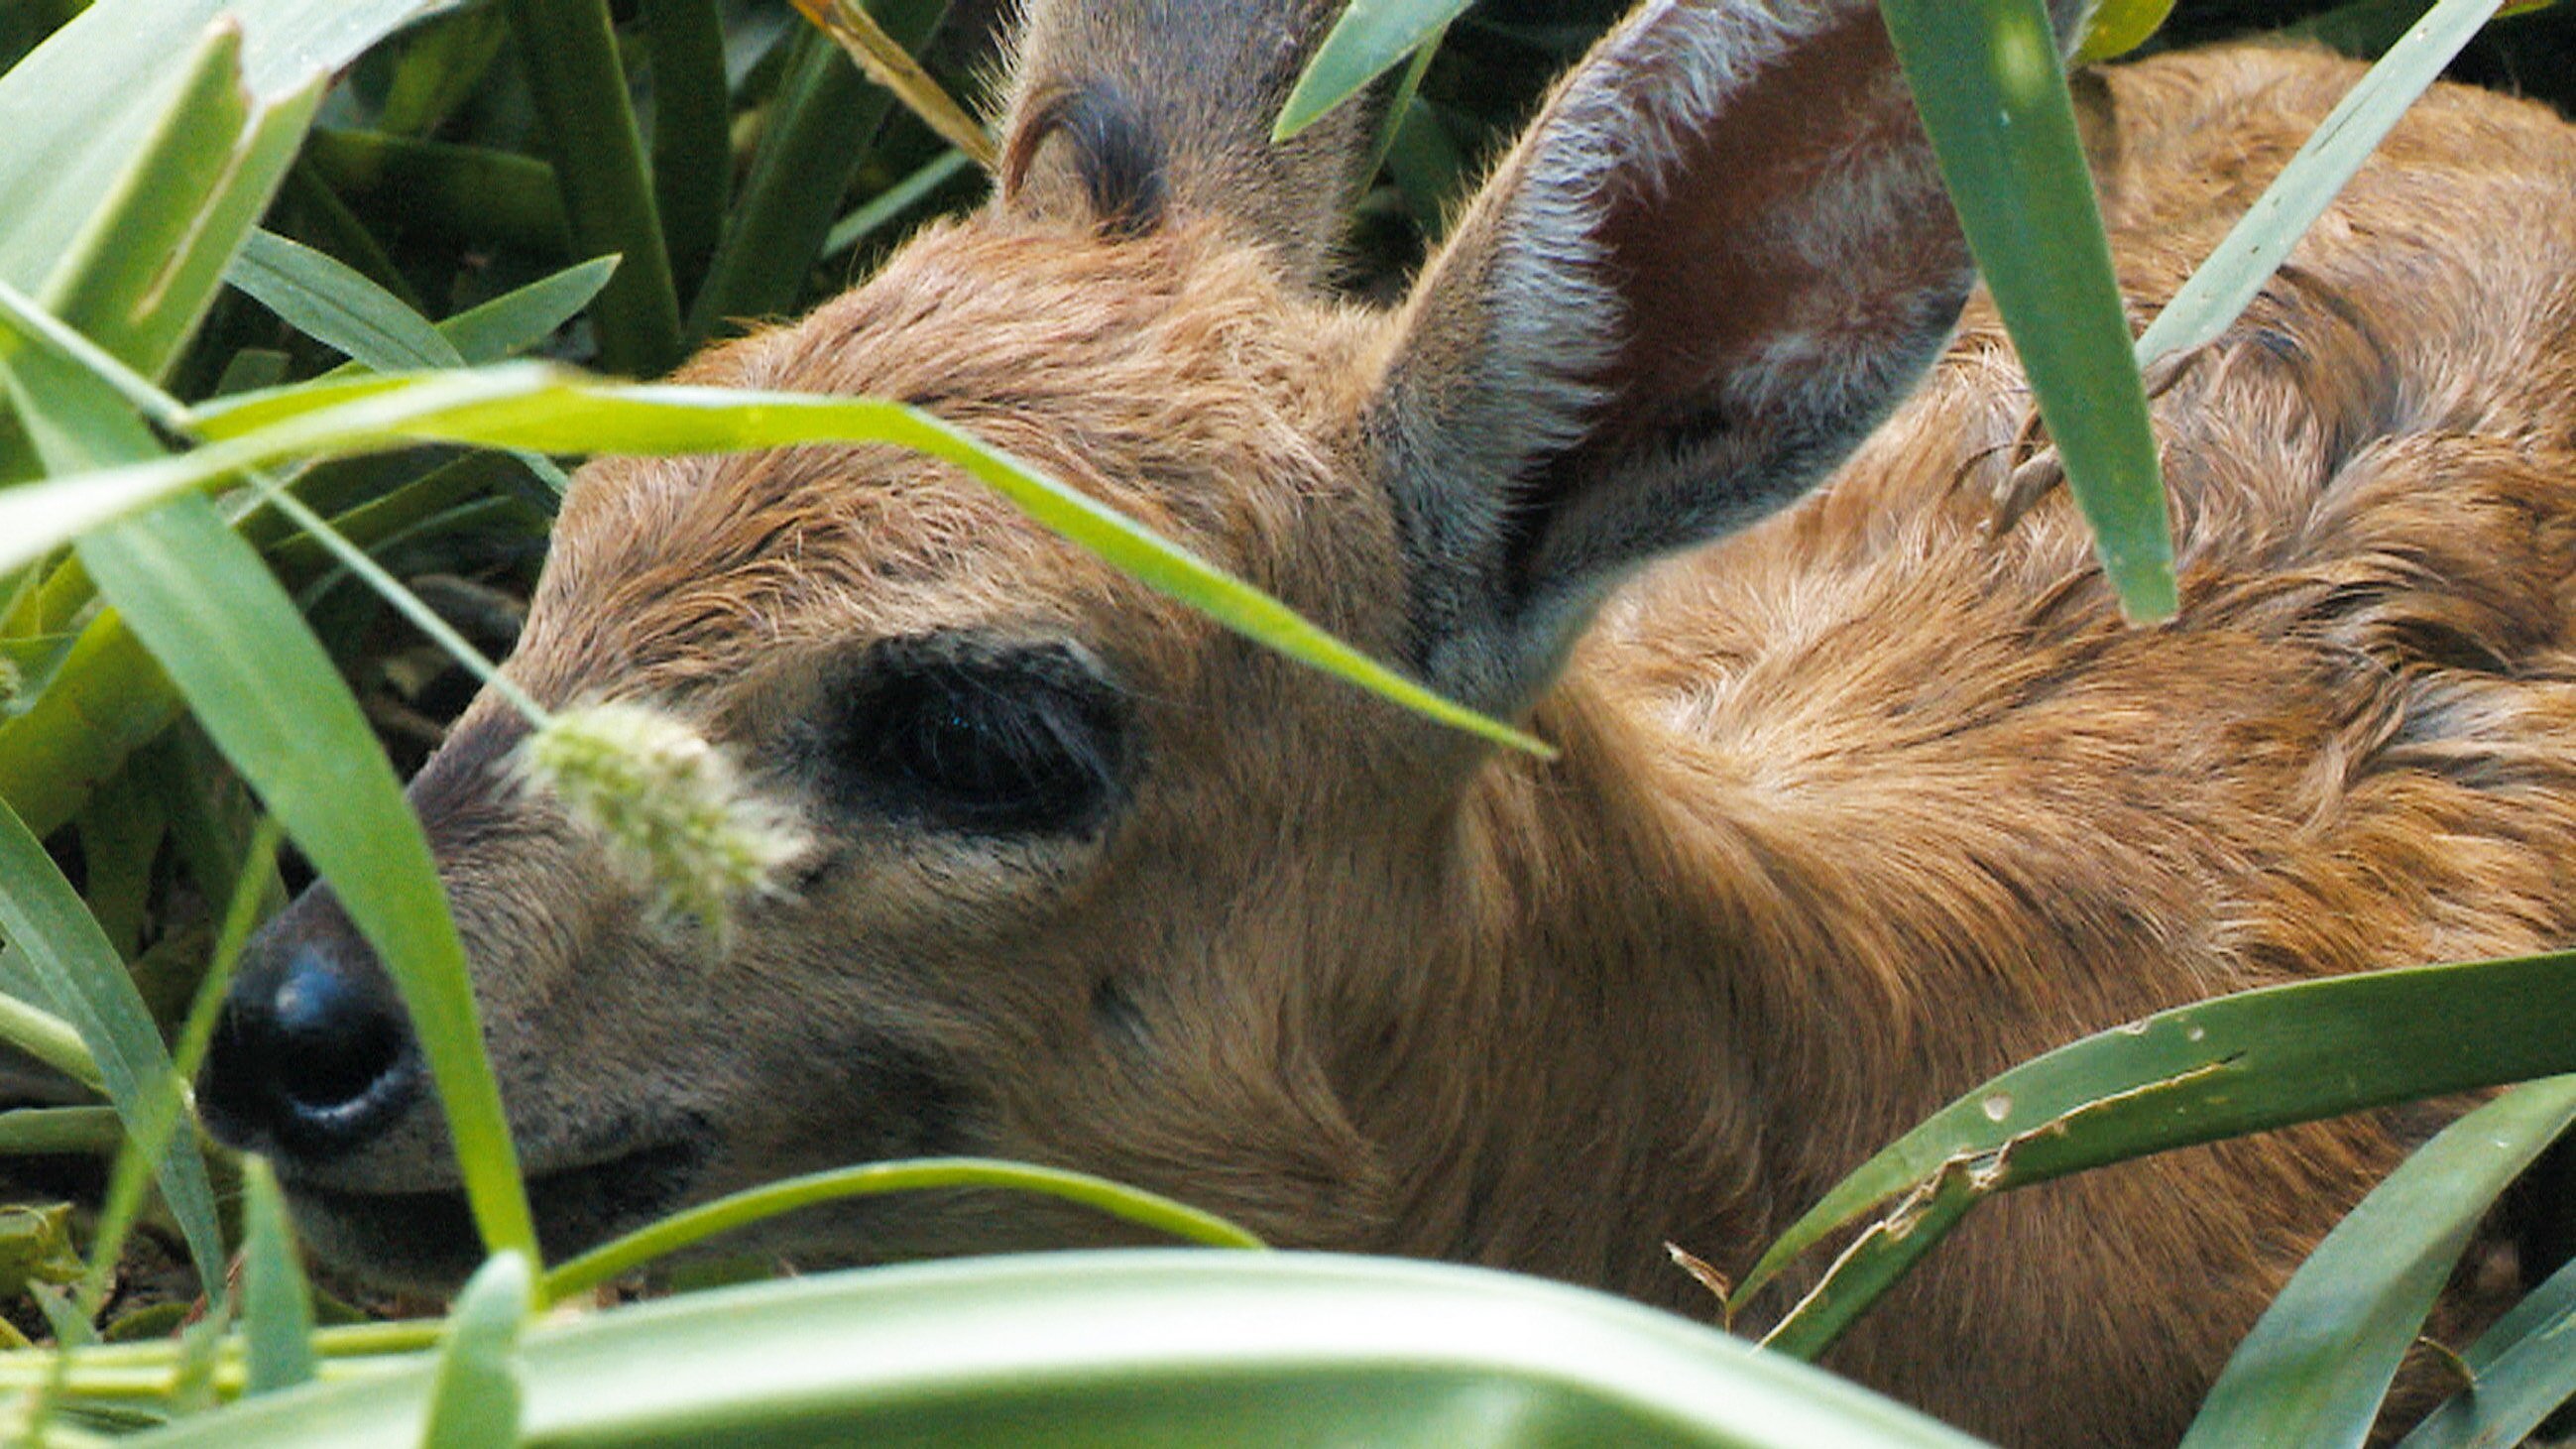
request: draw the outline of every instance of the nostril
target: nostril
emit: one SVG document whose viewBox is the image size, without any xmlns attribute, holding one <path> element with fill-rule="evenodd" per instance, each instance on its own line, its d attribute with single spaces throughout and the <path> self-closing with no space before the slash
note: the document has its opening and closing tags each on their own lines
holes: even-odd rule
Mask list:
<svg viewBox="0 0 2576 1449">
<path fill-rule="evenodd" d="M 212 1129 L 237 1145 L 318 1156 L 354 1148 L 407 1107 L 417 1088 L 418 1071 L 405 1024 L 388 988 L 370 962 L 345 963 L 329 950 L 308 941 L 238 981 L 218 1023 L 198 1095 Z"/>
<path fill-rule="evenodd" d="M 275 1086 L 292 1106 L 310 1113 L 342 1111 L 366 1098 L 399 1064 L 406 1044 L 402 1025 L 379 995 L 307 953 L 298 953 L 274 994 L 270 1024 Z"/>
</svg>

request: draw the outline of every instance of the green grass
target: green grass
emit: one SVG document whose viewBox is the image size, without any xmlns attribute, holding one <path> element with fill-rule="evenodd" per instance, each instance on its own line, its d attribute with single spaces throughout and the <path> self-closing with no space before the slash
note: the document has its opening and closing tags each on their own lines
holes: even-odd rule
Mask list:
<svg viewBox="0 0 2576 1449">
<path fill-rule="evenodd" d="M 1088 1255 L 815 1275 L 558 1319 L 530 1315 L 717 1231 L 840 1195 L 967 1182 L 1066 1195 L 1192 1242 L 1247 1247 L 1241 1232 L 1117 1184 L 1002 1163 L 857 1166 L 703 1206 L 550 1272 L 537 1248 L 452 923 L 384 742 L 412 756 L 457 701 L 502 639 L 444 623 L 408 586 L 463 575 L 523 595 L 565 479 L 553 456 L 875 439 L 943 457 L 1085 548 L 1268 646 L 1508 745 L 1545 746 L 1431 696 L 1245 585 L 928 415 L 895 405 L 606 382 L 575 368 L 651 379 L 695 344 L 829 295 L 919 218 L 978 198 L 982 172 L 779 3 L 645 0 L 620 27 L 601 0 L 234 0 L 241 28 L 210 27 L 213 0 L 67 0 L 0 14 L 0 191 L 0 374 L 0 1036 L 60 1070 L 68 1104 L 0 1113 L 0 1168 L 113 1151 L 106 1194 L 81 1193 L 85 1282 L 14 1314 L 57 1343 L 0 1353 L 0 1413 L 47 1419 L 66 1441 L 158 1427 L 150 1443 L 504 1444 L 523 1429 L 595 1442 L 1020 1442 L 1192 1444 L 1335 1432 L 1387 1444 L 1963 1444 L 1961 1437 L 1802 1365 L 1979 1201 L 2028 1182 L 2210 1137 L 2576 1067 L 2550 1003 L 2576 989 L 2570 958 L 2432 968 L 2208 1002 L 2061 1050 L 1969 1094 L 1862 1169 L 1775 1248 L 1763 1271 L 1874 1217 L 1907 1227 L 1865 1236 L 1766 1350 L 1591 1294 L 1463 1270 L 1258 1253 Z M 2479 29 L 2493 3 L 2448 1 L 2407 41 L 2418 6 L 2351 5 L 2310 17 L 2318 32 L 2395 58 L 2188 296 L 2142 343 L 2121 318 L 2059 84 L 2027 66 L 2034 3 L 1888 3 L 1902 54 L 2070 475 L 2133 615 L 2170 610 L 2172 575 L 2136 363 L 2226 323 L 2368 143 L 2462 43 L 2478 65 L 2563 36 L 2564 9 Z M 185 1130 L 182 1087 L 248 923 L 283 898 L 273 854 L 280 828 L 342 897 L 395 976 L 435 1075 L 490 1260 L 448 1319 L 320 1328 L 273 1182 Z M 2366 1422 L 2475 1216 L 2568 1118 L 2567 1085 L 2545 1082 L 2462 1121 L 2363 1206 L 2246 1342 L 2198 1438 L 2345 1436 Z M 1411 62 L 1359 232 L 1362 282 L 1403 269 L 1544 80 L 1611 17 L 1615 4 L 1361 0 L 1282 127 Z M 2576 1289 L 2556 1280 L 2468 1352 L 2487 1389 L 2436 1414 L 2419 1443 L 2519 1433 L 2576 1386 L 2557 1339 L 2576 1324 Z M 179 1244 L 217 1301 L 189 1333 L 90 1346 L 138 1309 L 106 1292 L 129 1223 Z M 960 91 L 980 51 L 936 0 L 883 0 L 878 28 Z M 2182 4 L 2172 34 L 2234 24 L 2222 4 Z"/>
</svg>

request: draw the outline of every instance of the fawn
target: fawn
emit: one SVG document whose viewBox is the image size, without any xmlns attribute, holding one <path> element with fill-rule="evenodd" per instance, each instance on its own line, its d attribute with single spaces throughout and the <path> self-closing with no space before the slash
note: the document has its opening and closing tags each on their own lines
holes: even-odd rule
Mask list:
<svg viewBox="0 0 2576 1449">
<path fill-rule="evenodd" d="M 557 1252 L 754 1181 L 876 1157 L 969 1150 L 1075 1166 L 1171 1193 L 1289 1245 L 1432 1256 L 1540 1272 L 1706 1315 L 1667 1240 L 1732 1270 L 1875 1147 L 1989 1073 L 2083 1033 L 2216 992 L 2324 973 L 2538 949 L 2576 941 L 2576 507 L 2576 131 L 2535 105 L 2446 87 L 2426 98 L 2252 309 L 2157 404 L 2182 560 L 2178 619 L 2125 626 L 2063 495 L 2000 518 L 1995 492 L 2029 412 L 2015 360 L 1985 303 L 1872 4 L 1651 0 L 1573 70 L 1391 311 L 1333 295 L 1334 240 L 1376 120 L 1365 102 L 1283 147 L 1266 130 L 1337 5 L 1328 0 L 1038 0 L 1023 21 L 995 201 L 920 235 L 855 292 L 691 363 L 689 382 L 895 397 L 947 417 L 1179 541 L 1464 702 L 1524 721 L 1563 752 L 1547 763 L 1418 719 L 1266 653 L 1077 553 L 944 467 L 882 446 L 588 465 L 571 490 L 511 676 L 544 703 L 638 699 L 690 721 L 804 822 L 816 844 L 719 942 L 658 921 L 594 839 L 510 775 L 526 726 L 487 692 L 412 787 L 450 888 L 547 1243 Z M 2356 1118 L 2147 1160 L 2015 1195 L 1980 1214 L 1828 1361 L 1986 1435 L 2032 1444 L 2165 1442 L 2295 1261 L 2440 1113 Z M 325 887 L 267 928 L 233 997 L 202 1097 L 221 1136 L 274 1154 L 316 1245 L 379 1273 L 439 1280 L 474 1257 L 433 1099 L 380 972 Z M 2152 314 L 2358 72 L 2320 54 L 2238 48 L 2111 69 L 2078 84 L 2125 290 Z M 1119 1239 L 1077 1208 L 967 1193 L 875 1201 L 778 1223 L 770 1247 L 842 1261 Z M 2491 1310 L 2465 1277 L 2451 1320 Z"/>
</svg>

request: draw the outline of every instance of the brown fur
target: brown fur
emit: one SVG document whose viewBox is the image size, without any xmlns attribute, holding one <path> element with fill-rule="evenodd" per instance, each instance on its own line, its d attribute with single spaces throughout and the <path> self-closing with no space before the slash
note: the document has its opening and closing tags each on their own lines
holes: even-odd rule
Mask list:
<svg viewBox="0 0 2576 1449">
<path fill-rule="evenodd" d="M 946 630 L 1080 641 L 1133 703 L 1140 760 L 1114 824 L 1087 838 L 1032 842 L 845 831 L 794 898 L 749 909 L 721 960 L 651 930 L 579 836 L 492 782 L 516 726 L 487 698 L 417 788 L 449 877 L 531 1171 L 595 1163 L 694 1121 L 714 1145 L 687 1198 L 878 1152 L 962 1147 L 1073 1165 L 1172 1192 L 1290 1245 L 1443 1257 L 1550 1274 L 1705 1315 L 1704 1294 L 1662 1259 L 1669 1239 L 1731 1271 L 1877 1146 L 1987 1074 L 2084 1033 L 2211 993 L 2330 973 L 2576 942 L 2576 669 L 2569 613 L 2576 566 L 2576 131 L 2528 104 L 2441 88 L 2406 123 L 2252 311 L 2157 407 L 2184 566 L 2177 621 L 2124 627 L 2063 496 L 1998 535 L 1987 490 L 2027 411 L 2014 360 L 1982 300 L 1918 394 L 1817 492 L 1725 542 L 1661 562 L 1614 593 L 1527 715 L 1561 761 L 1498 753 L 1282 662 L 1104 570 L 937 466 L 882 448 L 590 467 L 574 489 L 513 675 L 551 706 L 614 692 L 684 712 L 828 829 L 785 745 L 856 644 Z M 1371 407 L 1404 358 L 1405 322 L 1319 300 L 1258 238 L 1186 204 L 1165 224 L 1122 238 L 1004 209 L 923 235 L 860 291 L 695 364 L 693 381 L 911 399 L 1119 507 L 1384 657 L 1420 655 L 1405 532 Z M 2023 1444 L 2169 1443 L 2234 1342 L 2305 1251 L 2410 1143 L 2377 1117 L 2171 1155 L 2021 1193 L 1986 1209 L 1854 1333 L 1831 1363 L 1977 1431 Z M 2356 73 L 2317 55 L 2240 49 L 2111 71 L 2091 100 L 2122 282 L 2142 313 L 2167 297 Z M 875 1206 L 804 1228 L 803 1245 L 846 1259 L 1099 1239 L 1100 1224 L 1043 1205 L 962 1196 Z M 370 1193 L 443 1181 L 418 1114 L 359 1153 L 291 1173 L 308 1186 Z"/>
</svg>

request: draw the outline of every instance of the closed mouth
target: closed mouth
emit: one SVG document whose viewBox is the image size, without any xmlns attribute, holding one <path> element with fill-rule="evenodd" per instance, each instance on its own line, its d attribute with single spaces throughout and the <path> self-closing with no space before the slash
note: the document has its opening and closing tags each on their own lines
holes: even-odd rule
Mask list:
<svg viewBox="0 0 2576 1449">
<path fill-rule="evenodd" d="M 391 1286 L 438 1289 L 455 1286 L 481 1263 L 485 1248 L 461 1189 L 372 1193 L 290 1181 L 285 1184 L 301 1228 L 321 1258 Z M 680 1202 L 702 1167 L 706 1151 L 695 1143 L 680 1141 L 644 1147 L 595 1162 L 554 1170 L 530 1178 L 527 1185 L 542 1252 L 555 1262 L 573 1256 L 654 1219 Z"/>
</svg>

